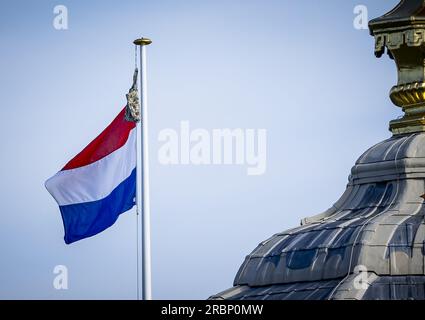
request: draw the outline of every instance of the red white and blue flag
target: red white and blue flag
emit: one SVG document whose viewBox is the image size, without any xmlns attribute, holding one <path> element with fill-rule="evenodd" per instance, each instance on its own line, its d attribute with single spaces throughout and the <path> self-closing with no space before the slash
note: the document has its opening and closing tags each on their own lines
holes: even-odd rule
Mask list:
<svg viewBox="0 0 425 320">
<path fill-rule="evenodd" d="M 135 205 L 136 185 L 136 123 L 125 120 L 125 107 L 107 128 L 75 157 L 65 165 L 63 169 L 46 181 L 45 186 L 58 204 L 61 212 L 65 231 L 64 241 L 68 244 L 92 236 L 106 229 L 114 224 L 120 214 L 129 210 Z"/>
</svg>

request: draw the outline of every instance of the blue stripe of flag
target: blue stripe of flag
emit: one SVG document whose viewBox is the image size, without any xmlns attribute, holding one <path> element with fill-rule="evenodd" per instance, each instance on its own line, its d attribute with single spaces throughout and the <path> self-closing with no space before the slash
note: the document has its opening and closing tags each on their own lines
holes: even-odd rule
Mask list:
<svg viewBox="0 0 425 320">
<path fill-rule="evenodd" d="M 106 197 L 97 201 L 68 205 L 64 206 L 60 206 L 65 232 L 64 240 L 67 245 L 74 242 L 97 234 L 113 225 L 118 218 L 120 214 L 125 212 L 132 208 L 135 204 L 136 188 L 136 167 L 129 177 L 121 183 Z"/>
</svg>

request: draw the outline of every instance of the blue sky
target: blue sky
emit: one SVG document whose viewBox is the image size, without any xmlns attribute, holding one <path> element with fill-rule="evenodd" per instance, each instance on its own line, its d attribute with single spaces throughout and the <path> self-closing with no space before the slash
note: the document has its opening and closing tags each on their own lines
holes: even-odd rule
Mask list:
<svg viewBox="0 0 425 320">
<path fill-rule="evenodd" d="M 388 99 L 389 89 L 397 82 L 394 62 L 385 57 L 376 60 L 373 53 L 373 39 L 366 30 L 355 30 L 353 8 L 361 3 L 367 6 L 369 18 L 384 14 L 399 1 L 286 0 L 146 1 L 9 1 L 0 2 L 0 83 L 2 154 L 0 160 L 2 215 L 0 227 L 0 298 L 21 299 L 132 299 L 136 297 L 136 218 L 133 210 L 123 214 L 115 225 L 101 234 L 68 246 L 64 244 L 62 223 L 57 205 L 45 189 L 44 182 L 95 137 L 114 117 L 125 103 L 125 93 L 129 90 L 134 64 L 134 39 L 142 35 L 150 37 L 154 42 L 148 49 L 148 87 L 150 115 L 153 297 L 157 299 L 204 299 L 231 286 L 234 277 L 245 256 L 260 242 L 273 234 L 298 225 L 301 218 L 319 213 L 331 206 L 344 191 L 348 175 L 356 159 L 371 145 L 389 137 L 388 122 L 402 113 Z M 260 176 L 247 176 L 245 167 L 237 166 L 161 165 L 157 158 L 159 132 L 166 128 L 178 129 L 181 121 L 187 120 L 195 128 L 250 128 L 267 130 L 267 172 Z M 53 8 L 60 3 L 68 8 L 69 29 L 60 31 L 53 28 Z M 66 264 L 69 274 L 69 290 L 54 290 L 53 267 Z"/>
</svg>

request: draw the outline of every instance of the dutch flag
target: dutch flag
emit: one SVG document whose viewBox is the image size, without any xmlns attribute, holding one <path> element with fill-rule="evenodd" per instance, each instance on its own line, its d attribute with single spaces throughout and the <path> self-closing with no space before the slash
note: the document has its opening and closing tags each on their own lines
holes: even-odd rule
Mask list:
<svg viewBox="0 0 425 320">
<path fill-rule="evenodd" d="M 58 203 L 62 217 L 65 231 L 64 241 L 68 244 L 92 236 L 106 229 L 114 224 L 120 214 L 129 210 L 135 205 L 136 185 L 136 123 L 125 120 L 125 107 L 108 127 L 73 159 L 67 163 L 63 169 L 46 181 L 45 186 L 49 192 Z"/>
</svg>

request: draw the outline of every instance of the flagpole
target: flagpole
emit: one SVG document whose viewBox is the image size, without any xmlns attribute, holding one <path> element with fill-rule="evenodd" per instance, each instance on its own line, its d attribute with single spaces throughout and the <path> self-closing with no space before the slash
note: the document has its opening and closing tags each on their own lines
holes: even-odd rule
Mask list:
<svg viewBox="0 0 425 320">
<path fill-rule="evenodd" d="M 141 38 L 134 41 L 134 44 L 139 46 L 140 52 L 140 84 L 141 120 L 137 124 L 137 171 L 136 194 L 137 216 L 137 246 L 138 250 L 137 255 L 137 295 L 138 299 L 148 300 L 152 300 L 151 279 L 151 250 L 150 217 L 149 171 L 148 134 L 147 88 L 146 69 L 146 46 L 152 43 L 151 39 Z M 140 261 L 141 263 L 141 272 L 140 269 Z M 140 280 L 142 284 L 140 287 Z"/>
</svg>

